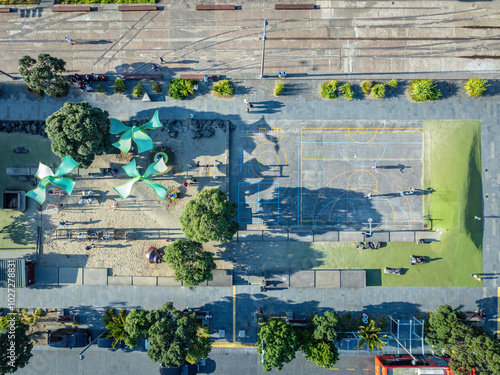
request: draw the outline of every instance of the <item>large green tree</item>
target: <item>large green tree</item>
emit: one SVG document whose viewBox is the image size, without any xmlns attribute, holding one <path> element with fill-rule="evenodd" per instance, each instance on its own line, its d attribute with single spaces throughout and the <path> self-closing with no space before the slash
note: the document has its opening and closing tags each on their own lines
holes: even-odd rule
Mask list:
<svg viewBox="0 0 500 375">
<path fill-rule="evenodd" d="M 64 60 L 52 57 L 48 54 L 38 54 L 38 61 L 26 55 L 19 60 L 19 71 L 29 90 L 39 95 L 45 93 L 51 96 L 57 97 L 65 94 L 68 89 L 68 82 L 62 75 L 65 71 L 66 62 Z"/>
<path fill-rule="evenodd" d="M 125 330 L 127 334 L 125 338 L 125 344 L 131 348 L 134 348 L 139 342 L 143 338 L 147 338 L 148 333 L 151 323 L 148 318 L 148 312 L 140 311 L 133 309 L 127 316 L 125 322 Z"/>
<path fill-rule="evenodd" d="M 152 361 L 160 363 L 168 367 L 180 366 L 184 364 L 189 360 L 191 362 L 196 362 L 207 356 L 210 351 L 210 342 L 197 335 L 198 320 L 194 312 L 185 312 L 175 309 L 172 302 L 167 302 L 158 310 L 150 311 L 148 319 L 153 323 L 148 332 L 148 343 L 150 347 L 147 352 L 148 356 Z"/>
<path fill-rule="evenodd" d="M 237 204 L 229 201 L 226 195 L 218 189 L 202 190 L 195 198 L 187 203 L 179 219 L 181 224 L 181 228 L 186 237 L 194 241 L 201 242 L 215 241 L 224 242 L 230 241 L 239 228 L 239 224 L 232 220 L 237 214 Z"/>
<path fill-rule="evenodd" d="M 28 325 L 23 322 L 17 314 L 10 314 L 1 318 L 0 323 L 0 374 L 6 374 L 16 372 L 18 368 L 24 368 L 33 354 L 31 352 L 33 345 L 30 339 L 27 335 Z"/>
<path fill-rule="evenodd" d="M 178 240 L 165 247 L 165 255 L 162 257 L 175 272 L 174 277 L 176 281 L 182 281 L 184 286 L 191 287 L 198 285 L 207 280 L 212 280 L 213 277 L 212 272 L 216 267 L 212 254 L 203 250 L 203 245 L 198 242 L 182 240 Z"/>
<path fill-rule="evenodd" d="M 110 124 L 108 112 L 91 106 L 88 102 L 83 102 L 79 103 L 65 103 L 63 107 L 46 119 L 46 131 L 52 142 L 51 148 L 54 153 L 60 157 L 69 156 L 79 163 L 81 168 L 88 168 L 93 162 L 95 155 L 100 155 L 112 148 L 110 137 Z"/>
<path fill-rule="evenodd" d="M 305 328 L 300 336 L 300 346 L 305 355 L 307 360 L 314 362 L 319 366 L 326 368 L 330 368 L 338 361 L 339 357 L 338 351 L 335 345 L 337 338 L 338 319 L 334 311 L 326 311 L 324 316 L 319 315 L 315 315 L 310 323 Z"/>
<path fill-rule="evenodd" d="M 500 374 L 500 346 L 498 340 L 481 328 L 468 326 L 466 320 L 465 314 L 459 310 L 455 310 L 449 305 L 442 305 L 437 308 L 435 312 L 430 315 L 429 324 L 430 333 L 425 337 L 428 344 L 432 345 L 434 350 L 438 351 L 442 350 L 452 357 L 450 367 L 453 373 L 459 375 L 468 375 L 474 367 L 477 374 L 484 375 Z"/>
<path fill-rule="evenodd" d="M 370 351 L 373 351 L 375 347 L 383 350 L 383 346 L 387 344 L 380 337 L 387 337 L 387 335 L 381 335 L 381 328 L 377 327 L 374 321 L 370 320 L 368 324 L 364 326 L 360 326 L 358 332 L 359 337 L 360 335 L 360 340 L 358 345 L 358 349 L 362 348 L 365 345 L 367 345 Z"/>
<path fill-rule="evenodd" d="M 284 364 L 293 360 L 299 345 L 297 335 L 292 326 L 283 322 L 275 318 L 271 318 L 268 323 L 264 324 L 259 330 L 257 334 L 258 340 L 256 344 L 259 355 L 264 358 L 263 367 L 264 371 L 269 371 L 274 367 L 278 370 L 282 369 Z M 262 347 L 264 350 L 264 354 L 262 354 Z"/>
</svg>

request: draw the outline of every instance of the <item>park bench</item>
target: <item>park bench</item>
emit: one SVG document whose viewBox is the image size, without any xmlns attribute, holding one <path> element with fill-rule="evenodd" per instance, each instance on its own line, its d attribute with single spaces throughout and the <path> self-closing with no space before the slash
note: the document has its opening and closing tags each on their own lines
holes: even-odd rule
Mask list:
<svg viewBox="0 0 500 375">
<path fill-rule="evenodd" d="M 215 81 L 220 79 L 220 76 L 218 75 L 214 75 L 196 74 L 181 74 L 180 77 L 182 79 L 201 80 L 203 80 L 205 76 L 207 76 L 209 80 L 213 80 Z"/>
<path fill-rule="evenodd" d="M 76 5 L 74 6 L 53 6 L 52 9 L 53 12 L 91 12 L 91 8 L 90 5 Z"/>
<path fill-rule="evenodd" d="M 315 5 L 313 4 L 275 4 L 275 10 L 308 10 L 315 9 Z"/>
<path fill-rule="evenodd" d="M 11 12 L 11 8 L 4 7 L 0 7 L 0 13 L 9 13 Z"/>
<path fill-rule="evenodd" d="M 124 74 L 123 77 L 124 80 L 140 80 L 144 79 L 151 80 L 161 80 L 162 78 L 162 74 Z"/>
<path fill-rule="evenodd" d="M 233 5 L 229 5 L 225 4 L 226 5 L 208 4 L 199 4 L 197 5 L 196 6 L 196 10 L 203 11 L 222 10 L 235 10 L 237 6 Z"/>
<path fill-rule="evenodd" d="M 120 5 L 122 6 L 118 6 L 118 11 L 122 12 L 129 11 L 156 11 L 158 10 L 156 5 Z"/>
</svg>

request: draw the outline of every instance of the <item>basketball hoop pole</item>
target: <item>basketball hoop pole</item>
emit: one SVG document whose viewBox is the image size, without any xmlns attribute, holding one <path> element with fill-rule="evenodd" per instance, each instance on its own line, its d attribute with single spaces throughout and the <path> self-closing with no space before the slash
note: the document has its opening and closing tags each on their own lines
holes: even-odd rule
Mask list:
<svg viewBox="0 0 500 375">
<path fill-rule="evenodd" d="M 369 237 L 371 237 L 373 233 L 381 224 L 381 223 L 376 224 L 375 228 L 372 228 L 373 220 L 372 218 L 368 218 L 368 223 L 363 223 L 364 225 L 368 225 L 369 227 L 369 232 L 363 232 Z"/>
</svg>

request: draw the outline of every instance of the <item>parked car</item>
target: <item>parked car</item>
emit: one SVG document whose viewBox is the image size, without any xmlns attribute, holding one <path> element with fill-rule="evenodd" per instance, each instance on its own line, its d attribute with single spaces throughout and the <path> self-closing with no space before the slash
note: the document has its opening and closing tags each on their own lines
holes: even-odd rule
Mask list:
<svg viewBox="0 0 500 375">
<path fill-rule="evenodd" d="M 163 365 L 160 366 L 160 375 L 194 375 L 198 374 L 199 368 L 198 364 L 185 364 L 185 365 L 178 367 L 167 367 Z"/>
<path fill-rule="evenodd" d="M 60 309 L 57 313 L 57 321 L 68 321 L 73 322 L 79 320 L 79 317 L 77 313 L 68 309 Z"/>
<path fill-rule="evenodd" d="M 90 333 L 88 330 L 80 329 L 67 329 L 63 328 L 50 332 L 48 339 L 49 346 L 56 347 L 67 348 L 80 347 L 84 347 L 89 344 L 90 340 Z"/>
<path fill-rule="evenodd" d="M 97 339 L 97 346 L 101 348 L 109 348 L 113 349 L 113 345 L 112 345 L 115 340 L 114 338 L 104 338 L 102 337 Z M 115 349 L 120 349 L 125 348 L 125 344 L 123 340 L 119 340 L 116 344 L 114 348 Z"/>
</svg>

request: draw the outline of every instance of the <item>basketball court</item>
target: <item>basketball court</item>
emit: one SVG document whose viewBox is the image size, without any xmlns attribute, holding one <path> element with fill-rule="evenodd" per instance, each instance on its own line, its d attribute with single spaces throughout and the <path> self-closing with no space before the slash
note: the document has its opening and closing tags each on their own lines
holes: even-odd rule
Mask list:
<svg viewBox="0 0 500 375">
<path fill-rule="evenodd" d="M 423 180 L 424 131 L 422 121 L 333 121 L 282 122 L 278 121 L 268 124 L 259 124 L 232 135 L 231 156 L 231 199 L 238 202 L 238 221 L 243 226 L 291 226 L 311 229 L 364 230 L 370 221 L 381 230 L 421 230 L 423 226 L 424 195 Z"/>
</svg>

